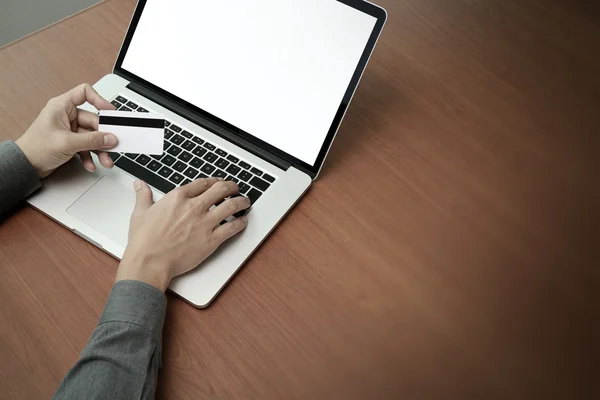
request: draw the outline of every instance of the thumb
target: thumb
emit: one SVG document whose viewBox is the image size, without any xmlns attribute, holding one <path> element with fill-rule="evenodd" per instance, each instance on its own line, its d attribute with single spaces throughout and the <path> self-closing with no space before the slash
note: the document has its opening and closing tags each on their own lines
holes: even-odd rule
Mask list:
<svg viewBox="0 0 600 400">
<path fill-rule="evenodd" d="M 88 132 L 84 133 L 80 133 L 69 135 L 68 145 L 71 152 L 76 153 L 81 151 L 98 150 L 109 149 L 117 145 L 118 141 L 117 137 L 114 134 L 102 132 Z"/>
<path fill-rule="evenodd" d="M 152 191 L 148 185 L 148 184 L 140 180 L 136 180 L 134 183 L 134 188 L 136 192 L 136 204 L 133 213 L 133 215 L 139 214 L 145 211 L 153 205 L 154 203 L 152 196 Z"/>
</svg>

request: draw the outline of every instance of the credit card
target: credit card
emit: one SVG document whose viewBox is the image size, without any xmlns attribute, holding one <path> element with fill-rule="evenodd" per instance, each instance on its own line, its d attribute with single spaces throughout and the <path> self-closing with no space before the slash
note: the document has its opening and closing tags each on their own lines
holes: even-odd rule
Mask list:
<svg viewBox="0 0 600 400">
<path fill-rule="evenodd" d="M 124 111 L 99 110 L 99 131 L 115 134 L 119 141 L 118 145 L 109 151 L 116 152 L 157 155 L 163 154 L 163 142 L 165 120 L 163 114 L 151 113 L 139 113 Z"/>
</svg>

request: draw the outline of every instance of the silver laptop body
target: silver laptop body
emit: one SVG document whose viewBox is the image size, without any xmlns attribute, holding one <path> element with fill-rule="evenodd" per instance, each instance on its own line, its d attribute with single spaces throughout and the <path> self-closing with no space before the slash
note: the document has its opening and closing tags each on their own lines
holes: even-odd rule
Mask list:
<svg viewBox="0 0 600 400">
<path fill-rule="evenodd" d="M 257 8 L 240 13 L 233 9 L 217 10 L 227 2 L 197 1 L 191 10 L 189 1 L 141 0 L 138 4 L 113 71 L 94 85 L 99 94 L 121 109 L 134 112 L 157 112 L 165 115 L 169 125 L 165 130 L 165 153 L 159 157 L 114 153 L 115 168 L 103 169 L 97 161 L 97 172 L 86 172 L 76 158 L 43 181 L 43 188 L 28 200 L 33 207 L 117 259 L 121 258 L 127 245 L 129 219 L 135 203 L 134 179 L 144 179 L 152 186 L 155 202 L 173 188 L 203 176 L 213 176 L 218 172 L 245 185 L 246 195 L 254 199 L 247 228 L 222 246 L 198 268 L 173 280 L 169 289 L 196 307 L 206 307 L 304 194 L 318 174 L 387 18 L 384 10 L 367 2 L 354 0 L 333 1 L 259 0 L 252 2 L 237 0 L 241 7 L 252 3 Z M 244 23 L 247 32 L 277 18 L 285 20 L 291 10 L 297 17 L 299 9 L 308 25 L 313 15 L 322 15 L 311 23 L 328 31 L 328 20 L 335 29 L 345 29 L 332 43 L 343 39 L 344 46 L 355 49 L 353 57 L 340 53 L 331 64 L 339 65 L 338 70 L 351 71 L 344 80 L 346 85 L 333 112 L 329 112 L 327 128 L 313 146 L 313 159 L 302 158 L 285 151 L 260 137 L 262 123 L 276 118 L 267 110 L 257 109 L 251 120 L 244 120 L 244 112 L 236 113 L 237 103 L 232 100 L 231 110 L 217 112 L 220 106 L 208 104 L 214 96 L 198 102 L 189 99 L 220 78 L 196 71 L 186 76 L 168 63 L 180 63 L 192 53 L 195 61 L 202 52 L 202 64 L 217 71 L 223 69 L 222 59 L 242 52 L 241 48 L 227 46 L 238 41 L 235 29 Z M 184 19 L 205 18 L 203 26 L 216 19 L 214 30 L 230 29 L 230 33 L 190 31 L 206 49 L 217 45 L 228 54 L 216 60 L 211 51 L 203 52 L 174 38 L 166 38 L 167 43 L 154 43 L 163 39 L 166 19 L 172 24 L 186 24 Z M 290 143 L 301 143 L 298 138 L 311 138 L 311 134 L 295 133 L 297 118 L 309 118 L 323 110 L 319 109 L 307 115 L 283 108 L 276 115 L 294 116 L 285 125 L 277 127 L 283 135 L 289 135 Z M 304 80 L 319 79 L 308 64 L 302 66 L 302 45 L 296 50 L 288 43 L 282 53 L 295 62 Z M 239 71 L 256 66 L 262 68 L 260 59 L 249 62 L 240 61 Z M 153 28 L 162 32 L 160 38 L 154 40 L 151 32 L 142 36 L 143 31 L 153 32 Z M 281 61 L 275 56 L 265 55 L 271 66 Z M 313 105 L 313 100 L 303 103 L 293 96 L 288 102 Z M 299 36 L 307 47 L 316 39 Z M 242 86 L 240 97 L 254 98 Z M 191 94 L 181 95 L 191 87 L 201 88 Z M 232 88 L 227 88 L 230 98 L 239 98 Z M 269 108 L 275 110 L 280 106 L 275 99 Z M 81 108 L 96 112 L 94 108 L 87 103 Z M 278 131 L 265 122 L 265 131 Z M 153 46 L 158 49 L 156 58 L 145 54 L 154 52 Z M 270 47 L 281 45 L 264 38 Z M 295 90 L 292 83 L 283 96 Z M 273 85 L 272 94 L 282 89 Z M 228 14 L 236 23 L 229 25 Z M 171 80 L 170 88 L 161 82 Z M 178 17 L 169 19 L 165 12 Z M 154 75 L 167 78 L 148 79 Z M 286 29 L 278 25 L 269 29 Z M 135 55 L 140 61 L 128 60 Z M 223 77 L 224 87 L 230 80 Z M 272 99 L 264 98 L 261 102 L 268 103 Z M 168 56 L 178 51 L 180 56 Z M 135 73 L 143 70 L 143 77 Z M 247 107 L 257 106 L 250 102 Z"/>
</svg>

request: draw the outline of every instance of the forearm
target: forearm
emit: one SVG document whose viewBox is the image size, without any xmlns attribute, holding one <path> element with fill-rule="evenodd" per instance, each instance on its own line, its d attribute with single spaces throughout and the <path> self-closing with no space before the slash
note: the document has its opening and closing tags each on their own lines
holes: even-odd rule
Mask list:
<svg viewBox="0 0 600 400">
<path fill-rule="evenodd" d="M 159 369 L 161 364 L 162 332 L 166 309 L 166 297 L 157 289 L 139 281 L 120 281 L 114 285 L 100 320 L 88 344 L 82 353 L 80 359 L 64 378 L 55 395 L 54 399 L 146 399 L 153 398 Z"/>
<path fill-rule="evenodd" d="M 5 213 L 40 187 L 40 180 L 37 172 L 17 145 L 11 141 L 0 143 L 0 215 L 6 214 Z"/>
</svg>

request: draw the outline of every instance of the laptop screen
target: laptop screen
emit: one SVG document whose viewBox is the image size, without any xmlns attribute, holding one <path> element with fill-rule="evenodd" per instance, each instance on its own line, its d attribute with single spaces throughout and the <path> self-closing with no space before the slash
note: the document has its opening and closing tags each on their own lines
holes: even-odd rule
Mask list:
<svg viewBox="0 0 600 400">
<path fill-rule="evenodd" d="M 374 17 L 335 0 L 147 0 L 122 63 L 122 68 L 288 154 L 310 165 L 314 165 L 377 21 Z"/>
</svg>

